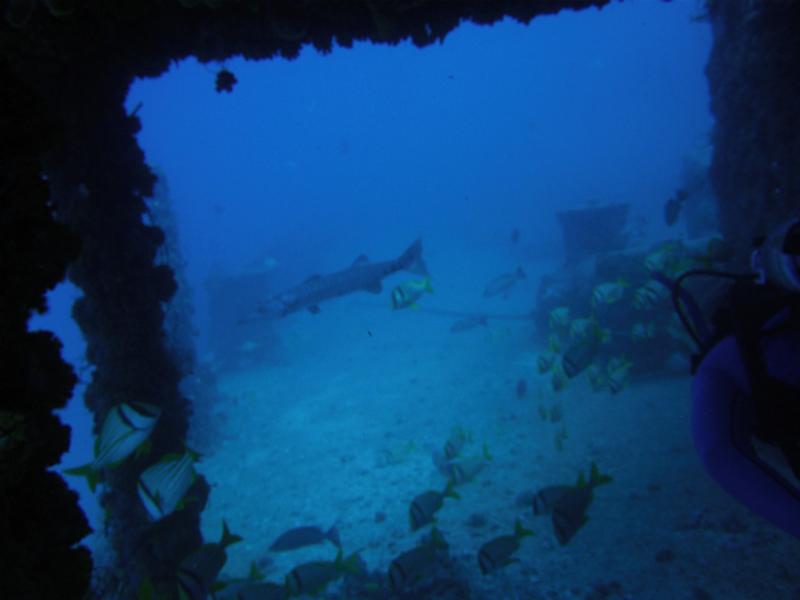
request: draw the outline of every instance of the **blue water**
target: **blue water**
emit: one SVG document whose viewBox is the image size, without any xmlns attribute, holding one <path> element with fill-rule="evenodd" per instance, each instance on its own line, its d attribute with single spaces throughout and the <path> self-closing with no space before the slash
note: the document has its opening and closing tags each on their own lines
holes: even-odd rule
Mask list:
<svg viewBox="0 0 800 600">
<path fill-rule="evenodd" d="M 214 390 L 187 383 L 198 414 L 190 441 L 204 455 L 198 466 L 214 486 L 202 526 L 207 540 L 218 539 L 222 517 L 246 541 L 231 547 L 225 576 L 244 576 L 251 561 L 260 561 L 272 581 L 309 556 L 331 560 L 333 550 L 321 546 L 296 555 L 265 558 L 270 541 L 291 525 L 338 523 L 347 552 L 357 550 L 371 569 L 386 569 L 391 558 L 416 543 L 407 526 L 408 503 L 417 493 L 444 486 L 429 457 L 457 425 L 474 432 L 473 454 L 486 442 L 496 460 L 440 514 L 440 525 L 477 598 L 582 598 L 600 583 L 621 582 L 604 597 L 663 598 L 746 597 L 762 583 L 758 558 L 740 567 L 738 587 L 730 579 L 730 558 L 742 552 L 739 539 L 708 523 L 737 518 L 763 538 L 788 542 L 721 494 L 703 474 L 691 448 L 688 419 L 689 379 L 672 372 L 632 385 L 619 398 L 593 394 L 581 383 L 556 398 L 534 366 L 545 341 L 524 318 L 534 307 L 539 277 L 560 268 L 563 249 L 557 211 L 618 202 L 629 203 L 643 243 L 684 236 L 683 224 L 668 230 L 663 219 L 663 204 L 680 185 L 686 160 L 707 161 L 712 120 L 704 72 L 712 37 L 707 23 L 694 21 L 698 3 L 640 1 L 534 19 L 529 27 L 507 20 L 490 27 L 464 23 L 441 43 L 421 50 L 408 43 L 392 47 L 361 43 L 323 56 L 308 46 L 296 60 L 226 61 L 238 81 L 232 94 L 214 92 L 214 78 L 221 65 L 182 61 L 158 79 L 135 82 L 125 105 L 142 119 L 139 141 L 149 163 L 166 174 L 187 291 L 191 293 L 197 357 Z M 385 281 L 383 295 L 360 293 L 323 303 L 319 314 L 296 313 L 274 323 L 253 322 L 254 302 L 215 304 L 207 284 L 264 268 L 273 293 L 316 274 L 343 269 L 364 252 L 373 260 L 392 259 L 420 236 L 435 292 L 420 299 L 421 310 L 390 311 L 389 290 L 409 277 L 400 273 Z M 514 529 L 516 494 L 544 485 L 571 481 L 593 459 L 616 480 L 597 494 L 588 525 L 568 547 L 557 546 L 547 521 L 525 516 L 538 535 L 523 542 L 519 564 L 482 579 L 474 557 L 482 542 Z M 83 365 L 81 340 L 67 314 L 77 291 L 64 286 L 51 297 L 51 314 L 31 324 L 59 332 L 71 362 Z M 75 425 L 72 450 L 63 463 L 70 466 L 91 460 L 90 423 L 77 397 L 64 416 Z M 482 297 L 486 282 L 521 265 L 528 275 L 507 299 Z M 510 316 L 461 334 L 450 334 L 448 311 Z M 560 426 L 541 421 L 536 408 L 561 401 L 570 437 L 561 451 L 552 442 Z M 71 479 L 98 530 L 99 512 L 82 483 Z M 523 401 L 513 392 L 520 377 L 529 382 Z M 677 556 L 672 562 L 654 559 L 665 548 Z M 487 525 L 467 524 L 478 514 Z"/>
<path fill-rule="evenodd" d="M 710 45 L 709 26 L 690 22 L 691 2 L 670 6 L 646 2 L 537 19 L 529 28 L 508 20 L 490 28 L 464 24 L 440 44 L 420 50 L 408 42 L 393 48 L 362 43 L 324 56 L 307 47 L 296 61 L 277 59 L 262 63 L 232 60 L 225 63 L 240 81 L 231 95 L 214 91 L 215 66 L 184 61 L 160 79 L 137 82 L 127 101 L 130 110 L 140 102 L 144 128 L 139 138 L 149 162 L 167 171 L 192 282 L 200 282 L 211 269 L 236 269 L 267 253 L 298 274 L 339 268 L 360 253 L 391 256 L 420 234 L 429 247 L 497 247 L 515 226 L 544 254 L 556 252 L 561 239 L 554 217 L 556 209 L 596 202 L 628 201 L 659 230 L 662 203 L 674 191 L 685 157 L 707 144 L 711 125 L 703 68 Z"/>
</svg>

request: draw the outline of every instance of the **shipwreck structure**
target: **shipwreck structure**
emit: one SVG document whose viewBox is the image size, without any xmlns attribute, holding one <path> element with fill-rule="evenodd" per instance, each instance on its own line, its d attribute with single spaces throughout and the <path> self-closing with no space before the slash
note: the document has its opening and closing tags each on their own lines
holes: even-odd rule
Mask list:
<svg viewBox="0 0 800 600">
<path fill-rule="evenodd" d="M 389 45 L 409 39 L 418 46 L 440 42 L 464 20 L 487 25 L 507 16 L 527 24 L 538 15 L 566 9 L 601 8 L 610 0 L 499 0 L 495 2 L 415 0 L 292 1 L 226 0 L 115 0 L 6 0 L 0 26 L 0 190 L 0 386 L 0 598 L 133 598 L 145 577 L 170 598 L 179 561 L 202 543 L 198 518 L 208 495 L 208 484 L 199 476 L 191 493 L 197 502 L 153 526 L 136 498 L 135 483 L 146 463 L 133 460 L 108 473 L 102 503 L 107 512 L 107 531 L 119 563 L 105 578 L 104 588 L 90 590 L 91 553 L 79 543 L 88 532 L 87 522 L 66 482 L 51 469 L 69 446 L 70 431 L 52 412 L 66 404 L 77 378 L 60 356 L 59 341 L 51 334 L 26 330 L 31 312 L 45 310 L 45 293 L 68 276 L 84 293 L 72 311 L 88 342 L 87 357 L 95 369 L 84 399 L 100 424 L 111 406 L 134 398 L 160 407 L 163 415 L 151 438 L 154 453 L 178 452 L 187 432 L 190 407 L 178 388 L 185 366 L 164 342 L 164 305 L 177 291 L 172 269 L 156 259 L 165 234 L 142 218 L 156 179 L 134 137 L 141 123 L 122 106 L 133 78 L 160 76 L 172 62 L 193 56 L 206 63 L 238 55 L 251 59 L 294 58 L 306 44 L 324 53 L 361 39 Z M 720 0 L 707 3 L 715 41 L 707 70 L 715 122 L 712 177 L 724 234 L 745 252 L 750 238 L 765 226 L 780 221 L 797 208 L 800 189 L 800 114 L 796 109 L 800 68 L 800 3 Z M 216 82 L 220 90 L 232 89 L 236 74 L 221 70 Z"/>
</svg>

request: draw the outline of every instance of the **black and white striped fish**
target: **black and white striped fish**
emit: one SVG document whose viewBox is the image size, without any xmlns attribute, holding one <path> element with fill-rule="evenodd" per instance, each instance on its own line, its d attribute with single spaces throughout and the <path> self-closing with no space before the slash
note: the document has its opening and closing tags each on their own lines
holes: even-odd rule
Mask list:
<svg viewBox="0 0 800 600">
<path fill-rule="evenodd" d="M 161 414 L 160 408 L 150 404 L 135 402 L 117 404 L 111 408 L 106 416 L 94 446 L 94 461 L 83 466 L 64 470 L 66 474 L 86 477 L 90 490 L 94 492 L 102 474 L 102 469 L 111 468 L 119 464 L 143 446 L 154 428 Z"/>
<path fill-rule="evenodd" d="M 140 475 L 137 487 L 139 495 L 147 511 L 154 520 L 158 520 L 168 515 L 180 507 L 186 493 L 195 481 L 196 475 L 194 464 L 199 456 L 194 452 L 187 450 L 182 454 L 167 454 L 160 461 L 144 470 Z"/>
</svg>

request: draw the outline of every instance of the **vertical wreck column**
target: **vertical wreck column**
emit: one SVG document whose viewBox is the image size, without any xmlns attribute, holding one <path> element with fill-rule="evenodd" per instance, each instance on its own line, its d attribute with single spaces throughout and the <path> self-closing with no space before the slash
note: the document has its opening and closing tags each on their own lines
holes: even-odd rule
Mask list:
<svg viewBox="0 0 800 600">
<path fill-rule="evenodd" d="M 85 402 L 95 415 L 95 434 L 99 429 L 110 409 L 123 402 L 137 401 L 158 406 L 162 413 L 150 438 L 150 452 L 129 457 L 118 466 L 105 469 L 101 503 L 106 513 L 105 530 L 116 555 L 116 568 L 106 574 L 104 584 L 112 588 L 95 591 L 100 596 L 133 597 L 140 582 L 147 577 L 161 593 L 174 594 L 178 562 L 191 550 L 201 545 L 199 516 L 207 500 L 208 484 L 198 476 L 188 494 L 194 501 L 154 524 L 136 493 L 140 473 L 167 454 L 184 452 L 190 408 L 188 400 L 179 393 L 180 371 L 165 344 L 164 306 L 177 290 L 171 267 L 155 264 L 157 251 L 164 241 L 163 231 L 142 221 L 146 208 L 143 198 L 151 194 L 155 179 L 146 164 L 135 135 L 140 126 L 138 117 L 126 115 L 123 104 L 127 81 L 117 81 L 117 95 L 104 93 L 109 88 L 81 91 L 80 102 L 68 116 L 70 137 L 52 161 L 63 200 L 61 215 L 83 240 L 81 256 L 70 268 L 69 277 L 85 293 L 73 307 L 73 315 L 87 340 L 87 359 L 96 368 L 85 393 Z M 77 77 L 90 90 L 95 79 Z"/>
<path fill-rule="evenodd" d="M 708 4 L 713 31 L 713 47 L 706 70 L 711 96 L 711 108 L 716 120 L 713 134 L 714 152 L 710 174 L 717 198 L 722 230 L 727 239 L 748 245 L 755 236 L 766 233 L 771 227 L 797 213 L 800 203 L 800 114 L 796 108 L 800 91 L 800 3 L 778 0 L 771 2 L 752 0 L 716 0 Z"/>
</svg>

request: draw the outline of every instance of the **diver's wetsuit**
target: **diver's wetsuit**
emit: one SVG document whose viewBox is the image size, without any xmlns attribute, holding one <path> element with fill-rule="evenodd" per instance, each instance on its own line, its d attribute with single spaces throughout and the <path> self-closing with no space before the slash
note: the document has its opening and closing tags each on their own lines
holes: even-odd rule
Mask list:
<svg viewBox="0 0 800 600">
<path fill-rule="evenodd" d="M 699 455 L 708 472 L 724 489 L 739 501 L 795 537 L 800 538 L 800 490 L 756 454 L 752 441 L 756 410 L 752 392 L 751 377 L 737 339 L 732 335 L 725 338 L 709 351 L 699 366 L 692 388 L 693 404 L 692 425 L 694 441 Z M 765 335 L 760 343 L 763 362 L 769 375 L 800 391 L 800 331 L 795 330 L 774 331 Z M 781 319 L 780 315 L 769 322 L 765 330 Z M 800 403 L 800 392 L 796 400 Z"/>
</svg>

